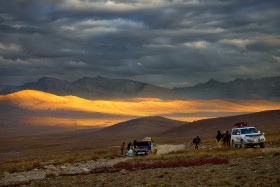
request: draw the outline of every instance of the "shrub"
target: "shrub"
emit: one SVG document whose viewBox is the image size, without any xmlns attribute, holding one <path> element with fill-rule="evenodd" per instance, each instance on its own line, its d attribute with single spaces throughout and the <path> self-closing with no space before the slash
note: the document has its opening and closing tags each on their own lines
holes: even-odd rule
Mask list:
<svg viewBox="0 0 280 187">
<path fill-rule="evenodd" d="M 280 156 L 280 151 L 277 151 L 272 154 L 275 156 Z"/>
<path fill-rule="evenodd" d="M 48 172 L 46 173 L 45 174 L 45 178 L 54 178 L 58 175 L 56 173 L 52 172 Z"/>
<path fill-rule="evenodd" d="M 97 168 L 92 170 L 91 173 L 111 172 L 114 172 L 124 170 L 122 169 L 129 170 L 145 169 L 164 168 L 168 168 L 179 167 L 184 166 L 182 167 L 192 166 L 196 166 L 206 164 L 228 164 L 228 159 L 226 158 L 199 158 L 201 159 L 191 160 L 187 160 L 167 161 L 163 162 L 161 161 L 149 163 L 144 162 L 128 163 L 124 162 L 116 164 L 111 168 L 107 167 Z"/>
<path fill-rule="evenodd" d="M 207 183 L 207 185 L 212 186 L 224 186 L 232 184 L 231 183 L 230 179 L 226 178 L 222 178 L 217 180 L 212 180 Z"/>
</svg>

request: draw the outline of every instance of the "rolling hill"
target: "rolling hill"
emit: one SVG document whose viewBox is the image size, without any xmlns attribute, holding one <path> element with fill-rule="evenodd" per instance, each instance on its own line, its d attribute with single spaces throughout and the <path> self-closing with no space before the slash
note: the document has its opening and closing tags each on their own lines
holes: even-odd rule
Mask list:
<svg viewBox="0 0 280 187">
<path fill-rule="evenodd" d="M 230 132 L 236 122 L 243 121 L 247 121 L 250 126 L 254 126 L 259 130 L 263 131 L 280 130 L 280 110 L 272 110 L 270 111 L 264 111 L 255 113 L 239 115 L 234 116 L 224 117 L 209 119 L 205 119 L 196 121 L 179 126 L 161 133 L 161 135 L 167 136 L 190 137 L 194 137 L 198 135 L 201 136 L 215 136 L 218 130 L 224 131 L 228 130 Z"/>
<path fill-rule="evenodd" d="M 116 124 L 102 129 L 97 132 L 100 133 L 117 133 L 123 136 L 129 135 L 133 136 L 137 135 L 138 136 L 149 136 L 154 135 L 158 133 L 163 132 L 170 129 L 181 125 L 185 123 L 185 122 L 166 118 L 159 116 L 148 116 L 150 117 L 146 117 L 134 119 Z"/>
<path fill-rule="evenodd" d="M 259 131 L 265 132 L 275 130 L 280 130 L 280 110 L 275 110 L 271 111 L 264 111 L 255 113 L 247 114 L 225 117 L 209 119 L 200 120 L 192 122 L 191 123 L 173 120 L 157 116 L 147 117 L 135 119 L 120 123 L 91 133 L 83 132 L 79 134 L 76 134 L 76 138 L 81 142 L 87 142 L 90 146 L 96 145 L 100 146 L 113 145 L 118 146 L 122 141 L 131 142 L 135 139 L 140 140 L 146 136 L 152 136 L 158 142 L 172 142 L 178 140 L 182 140 L 191 139 L 197 136 L 204 137 L 215 137 L 218 130 L 224 131 L 228 130 L 230 132 L 236 122 L 245 121 L 249 123 L 249 125 L 256 127 Z"/>
<path fill-rule="evenodd" d="M 35 125 L 60 126 L 71 126 L 88 128 L 89 127 L 106 127 L 124 121 L 140 117 L 153 116 L 161 116 L 182 121 L 191 121 L 204 118 L 228 116 L 236 114 L 257 112 L 267 110 L 275 110 L 280 108 L 280 103 L 260 100 L 252 100 L 248 101 L 240 100 L 192 100 L 188 101 L 176 100 L 164 100 L 147 98 L 143 99 L 105 100 L 88 100 L 73 96 L 59 96 L 52 94 L 34 90 L 25 90 L 7 95 L 0 95 L 0 110 L 2 113 L 0 120 L 0 124 L 9 124 L 14 123 L 18 125 L 22 124 Z"/>
<path fill-rule="evenodd" d="M 280 130 L 280 110 L 275 110 L 271 111 L 266 111 L 249 114 L 218 118 L 201 120 L 189 123 L 165 118 L 158 116 L 144 117 L 126 121 L 99 130 L 93 129 L 75 130 L 61 131 L 53 132 L 53 129 L 45 129 L 53 133 L 43 134 L 37 134 L 33 132 L 32 136 L 20 137 L 16 138 L 7 134 L 4 136 L 0 136 L 0 158 L 15 154 L 19 155 L 24 154 L 29 154 L 78 149 L 85 149 L 112 146 L 119 146 L 122 141 L 131 142 L 135 139 L 139 141 L 146 136 L 152 136 L 156 142 L 161 143 L 181 141 L 185 141 L 198 135 L 203 138 L 204 137 L 215 137 L 218 130 L 231 130 L 234 124 L 239 121 L 246 121 L 251 125 L 264 132 L 274 130 Z M 21 133 L 15 129 L 6 133 Z"/>
</svg>

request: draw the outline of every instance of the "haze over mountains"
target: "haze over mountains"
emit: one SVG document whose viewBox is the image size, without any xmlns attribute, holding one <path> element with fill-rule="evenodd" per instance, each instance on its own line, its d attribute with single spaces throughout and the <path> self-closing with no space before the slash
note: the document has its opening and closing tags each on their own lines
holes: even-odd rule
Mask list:
<svg viewBox="0 0 280 187">
<path fill-rule="evenodd" d="M 29 89 L 42 91 L 60 96 L 71 95 L 87 99 L 108 99 L 131 98 L 157 98 L 167 100 L 186 100 L 190 99 L 197 100 L 227 99 L 260 100 L 269 100 L 280 101 L 280 77 L 272 77 L 253 80 L 254 79 L 238 79 L 228 82 L 219 82 L 213 79 L 212 79 L 205 83 L 201 83 L 193 86 L 171 89 L 165 88 L 147 83 L 124 79 L 110 79 L 99 76 L 94 78 L 84 77 L 73 82 L 47 77 L 43 77 L 36 82 L 27 83 L 21 86 L 0 86 L 0 95 L 5 95 L 19 91 Z"/>
<path fill-rule="evenodd" d="M 21 86 L 7 86 L 1 90 L 0 94 L 5 95 L 19 91 L 24 90 L 37 90 L 46 92 L 61 96 L 71 95 L 87 99 L 107 99 L 130 98 L 155 98 L 172 100 L 179 99 L 187 99 L 181 94 L 177 93 L 172 90 L 165 88 L 146 83 L 123 79 L 110 79 L 99 76 L 94 78 L 84 77 L 73 82 L 46 77 L 41 78 L 36 82 L 28 83 Z"/>
<path fill-rule="evenodd" d="M 181 88 L 174 88 L 173 90 L 184 95 L 188 98 L 196 100 L 204 100 L 221 99 L 232 98 L 230 99 L 259 100 L 273 100 L 280 101 L 280 77 L 272 77 L 268 78 L 265 78 L 253 80 L 254 79 L 237 79 L 233 81 L 227 82 L 219 82 L 213 79 L 212 79 L 205 83 L 198 84 L 194 86 L 187 87 Z"/>
</svg>

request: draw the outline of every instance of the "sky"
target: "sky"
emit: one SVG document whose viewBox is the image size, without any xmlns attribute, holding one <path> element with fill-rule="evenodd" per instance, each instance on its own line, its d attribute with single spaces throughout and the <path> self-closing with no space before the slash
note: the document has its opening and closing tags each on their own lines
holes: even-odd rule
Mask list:
<svg viewBox="0 0 280 187">
<path fill-rule="evenodd" d="M 275 0 L 120 0 L 0 0 L 0 85 L 20 85 L 27 82 L 37 81 L 42 76 L 54 77 L 65 80 L 73 81 L 85 76 L 91 77 L 100 76 L 112 78 L 122 78 L 151 83 L 168 88 L 190 86 L 202 82 L 206 82 L 211 78 L 224 82 L 230 81 L 238 78 L 251 78 L 256 79 L 264 77 L 280 76 L 280 1 Z"/>
</svg>

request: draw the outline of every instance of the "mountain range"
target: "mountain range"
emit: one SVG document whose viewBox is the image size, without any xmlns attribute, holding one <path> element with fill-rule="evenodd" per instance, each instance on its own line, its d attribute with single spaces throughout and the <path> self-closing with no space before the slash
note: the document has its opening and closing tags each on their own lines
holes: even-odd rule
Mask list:
<svg viewBox="0 0 280 187">
<path fill-rule="evenodd" d="M 123 79 L 110 79 L 99 76 L 94 78 L 84 77 L 73 82 L 47 77 L 43 77 L 36 82 L 27 83 L 21 86 L 6 86 L 0 91 L 0 95 L 5 95 L 23 90 L 36 90 L 54 94 L 60 96 L 71 95 L 87 99 L 107 99 L 130 98 L 157 98 L 167 100 L 175 100 L 186 99 L 183 95 L 175 92 L 173 90 L 146 83 L 131 80 Z"/>
<path fill-rule="evenodd" d="M 261 100 L 267 100 L 280 101 L 280 77 L 275 77 L 256 79 L 238 79 L 228 82 L 221 82 L 211 79 L 205 83 L 200 83 L 193 86 L 170 89 L 158 86 L 152 84 L 125 79 L 111 79 L 99 76 L 93 78 L 85 77 L 72 82 L 48 77 L 43 77 L 36 82 L 27 83 L 20 86 L 0 86 L 0 95 L 5 95 L 23 90 L 37 90 L 42 91 L 60 96 L 71 95 L 87 99 L 108 99 L 131 98 L 157 98 L 165 100 L 202 100 L 225 99 Z"/>
<path fill-rule="evenodd" d="M 219 82 L 211 78 L 208 82 L 198 84 L 194 86 L 179 88 L 174 88 L 173 91 L 180 93 L 186 96 L 187 98 L 197 100 L 202 100 L 225 99 L 232 99 L 255 100 L 269 100 L 280 101 L 280 77 L 272 77 L 268 78 L 265 78 L 253 80 L 254 79 L 237 79 L 233 81 L 227 82 Z"/>
</svg>

